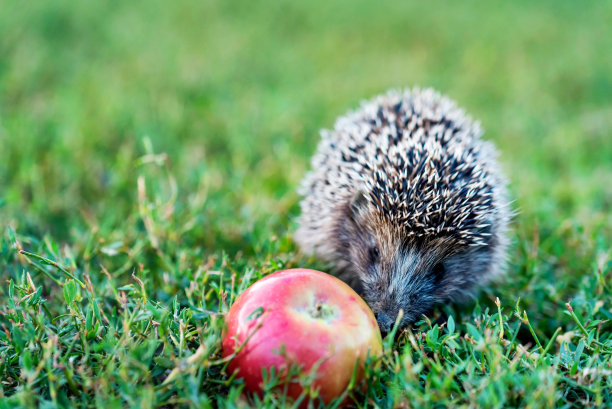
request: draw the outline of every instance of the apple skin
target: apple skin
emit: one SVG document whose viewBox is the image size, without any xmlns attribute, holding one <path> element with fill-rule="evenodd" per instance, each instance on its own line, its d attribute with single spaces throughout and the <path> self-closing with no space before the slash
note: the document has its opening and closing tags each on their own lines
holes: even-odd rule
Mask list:
<svg viewBox="0 0 612 409">
<path fill-rule="evenodd" d="M 344 282 L 326 273 L 308 269 L 290 269 L 273 273 L 256 282 L 237 298 L 226 317 L 227 329 L 224 334 L 222 345 L 224 358 L 238 352 L 227 367 L 231 374 L 238 369 L 238 376 L 244 379 L 246 391 L 261 394 L 262 380 L 262 368 L 276 367 L 280 374 L 287 370 L 287 362 L 298 364 L 307 374 L 316 363 L 320 363 L 313 386 L 319 389 L 319 397 L 327 404 L 344 392 L 350 381 L 356 364 L 359 359 L 358 385 L 363 373 L 363 363 L 367 355 L 378 356 L 382 353 L 381 335 L 373 313 L 360 296 Z M 303 389 L 296 381 L 288 386 L 288 395 L 294 399 L 299 397 Z M 283 347 L 285 356 L 278 354 Z"/>
</svg>

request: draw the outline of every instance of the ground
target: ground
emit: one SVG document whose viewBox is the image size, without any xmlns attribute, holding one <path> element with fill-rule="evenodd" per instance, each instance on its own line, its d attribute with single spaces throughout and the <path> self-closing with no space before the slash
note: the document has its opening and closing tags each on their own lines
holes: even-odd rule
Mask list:
<svg viewBox="0 0 612 409">
<path fill-rule="evenodd" d="M 612 182 L 612 7 L 607 2 L 377 2 L 275 1 L 19 2 L 7 0 L 0 8 L 0 408 L 36 407 L 181 408 L 254 406 L 283 407 L 282 396 L 267 394 L 264 400 L 239 401 L 241 382 L 227 373 L 219 351 L 224 314 L 237 295 L 256 279 L 284 267 L 328 268 L 317 261 L 300 255 L 291 237 L 299 210 L 298 183 L 307 170 L 321 128 L 333 126 L 334 119 L 367 98 L 394 87 L 432 86 L 453 98 L 482 123 L 486 137 L 498 145 L 517 213 L 513 226 L 508 276 L 487 287 L 465 306 L 443 306 L 396 339 L 385 339 L 385 357 L 368 374 L 369 392 L 347 391 L 350 400 L 358 407 L 612 407 Z"/>
</svg>

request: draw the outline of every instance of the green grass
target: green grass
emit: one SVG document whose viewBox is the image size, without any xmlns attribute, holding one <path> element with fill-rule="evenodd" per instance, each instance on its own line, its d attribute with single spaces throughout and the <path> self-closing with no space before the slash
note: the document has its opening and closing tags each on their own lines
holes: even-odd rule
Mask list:
<svg viewBox="0 0 612 409">
<path fill-rule="evenodd" d="M 393 87 L 432 86 L 454 98 L 484 125 L 486 136 L 498 145 L 517 208 L 509 273 L 503 282 L 484 289 L 471 304 L 443 307 L 386 346 L 380 367 L 368 373 L 369 392 L 347 391 L 358 407 L 612 407 L 612 57 L 612 7 L 607 2 L 413 2 L 295 2 L 285 1 L 13 2 L 0 3 L 0 408 L 109 407 L 169 408 L 240 407 L 241 382 L 224 371 L 219 342 L 224 314 L 236 296 L 256 279 L 286 266 L 326 267 L 300 256 L 291 238 L 299 210 L 296 188 L 318 141 L 317 132 L 360 101 Z M 269 393 L 261 404 L 283 407 L 282 398 Z"/>
</svg>

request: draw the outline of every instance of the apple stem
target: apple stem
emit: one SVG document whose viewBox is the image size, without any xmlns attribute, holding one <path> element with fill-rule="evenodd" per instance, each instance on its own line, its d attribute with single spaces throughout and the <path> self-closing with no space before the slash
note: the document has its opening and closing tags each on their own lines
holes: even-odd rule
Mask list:
<svg viewBox="0 0 612 409">
<path fill-rule="evenodd" d="M 335 307 L 331 306 L 320 301 L 317 301 L 313 309 L 310 310 L 310 316 L 316 319 L 327 319 L 332 318 L 335 314 Z"/>
</svg>

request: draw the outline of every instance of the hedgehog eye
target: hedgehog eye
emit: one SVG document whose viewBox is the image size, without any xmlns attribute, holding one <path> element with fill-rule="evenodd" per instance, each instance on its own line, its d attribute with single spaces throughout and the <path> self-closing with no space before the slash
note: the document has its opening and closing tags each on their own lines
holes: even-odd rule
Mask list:
<svg viewBox="0 0 612 409">
<path fill-rule="evenodd" d="M 433 275 L 434 280 L 438 281 L 440 280 L 444 277 L 445 273 L 445 268 L 443 263 L 437 263 L 434 267 L 431 272 L 432 277 Z"/>
<path fill-rule="evenodd" d="M 371 247 L 368 252 L 370 262 L 373 264 L 377 263 L 379 259 L 380 255 L 379 251 L 377 247 Z"/>
</svg>

